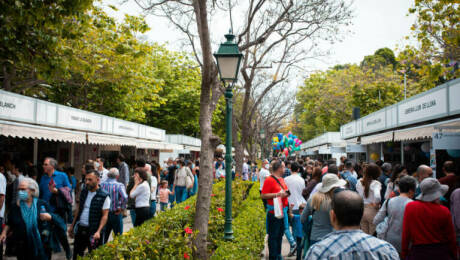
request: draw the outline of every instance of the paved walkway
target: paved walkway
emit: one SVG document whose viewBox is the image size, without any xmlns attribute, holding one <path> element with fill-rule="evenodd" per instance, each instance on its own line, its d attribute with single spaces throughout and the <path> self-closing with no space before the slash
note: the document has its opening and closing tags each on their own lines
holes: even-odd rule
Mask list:
<svg viewBox="0 0 460 260">
<path fill-rule="evenodd" d="M 294 260 L 296 259 L 296 255 L 289 257 L 288 256 L 290 249 L 290 245 L 285 236 L 283 236 L 282 249 L 282 256 L 284 260 Z M 266 236 L 265 239 L 265 247 L 262 253 L 262 260 L 268 259 L 268 245 L 267 240 L 268 236 Z"/>
</svg>

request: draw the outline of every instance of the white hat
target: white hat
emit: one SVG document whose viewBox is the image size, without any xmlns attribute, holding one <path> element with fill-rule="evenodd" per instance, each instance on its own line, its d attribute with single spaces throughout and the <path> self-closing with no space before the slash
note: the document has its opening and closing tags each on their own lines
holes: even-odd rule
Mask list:
<svg viewBox="0 0 460 260">
<path fill-rule="evenodd" d="M 325 174 L 322 179 L 322 187 L 317 190 L 323 193 L 325 193 L 329 191 L 333 188 L 340 187 L 342 187 L 346 185 L 346 181 L 338 178 L 339 177 L 335 174 Z"/>
<path fill-rule="evenodd" d="M 440 197 L 445 195 L 449 189 L 448 185 L 441 185 L 437 179 L 433 178 L 426 178 L 420 183 L 420 187 L 421 193 L 416 199 L 419 200 L 429 202 L 433 201 L 440 198 Z"/>
</svg>

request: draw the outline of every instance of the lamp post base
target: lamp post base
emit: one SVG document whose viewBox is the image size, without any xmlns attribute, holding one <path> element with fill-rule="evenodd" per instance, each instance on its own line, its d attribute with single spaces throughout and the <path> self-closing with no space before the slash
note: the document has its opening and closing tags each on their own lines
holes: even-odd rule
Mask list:
<svg viewBox="0 0 460 260">
<path fill-rule="evenodd" d="M 231 226 L 229 231 L 224 231 L 224 240 L 233 240 L 234 238 L 233 234 L 233 230 L 231 228 Z"/>
</svg>

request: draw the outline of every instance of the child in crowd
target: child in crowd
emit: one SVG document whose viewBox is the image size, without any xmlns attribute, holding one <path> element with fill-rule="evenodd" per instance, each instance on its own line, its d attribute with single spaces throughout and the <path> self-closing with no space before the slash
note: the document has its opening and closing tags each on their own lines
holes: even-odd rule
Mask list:
<svg viewBox="0 0 460 260">
<path fill-rule="evenodd" d="M 160 207 L 161 211 L 165 211 L 167 209 L 168 205 L 169 194 L 170 195 L 174 195 L 174 192 L 171 192 L 168 188 L 168 181 L 164 180 L 160 182 L 162 183 L 161 184 L 159 192 L 160 202 Z"/>
<path fill-rule="evenodd" d="M 306 205 L 307 204 L 303 203 L 299 205 L 299 208 L 298 212 L 294 211 L 293 212 L 292 221 L 292 225 L 293 235 L 296 239 L 297 247 L 297 251 L 296 260 L 300 260 L 301 259 L 303 246 L 302 241 L 304 235 L 303 232 L 303 227 L 300 218 L 302 212 Z"/>
</svg>

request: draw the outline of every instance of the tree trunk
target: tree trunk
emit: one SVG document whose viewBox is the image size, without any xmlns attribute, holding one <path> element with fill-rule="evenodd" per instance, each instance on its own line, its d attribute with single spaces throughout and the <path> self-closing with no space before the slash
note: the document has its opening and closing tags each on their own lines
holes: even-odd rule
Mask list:
<svg viewBox="0 0 460 260">
<path fill-rule="evenodd" d="M 11 91 L 11 80 L 12 76 L 9 72 L 8 66 L 6 61 L 4 61 L 2 65 L 3 75 L 3 77 L 2 88 L 7 91 Z"/>
<path fill-rule="evenodd" d="M 194 228 L 198 233 L 193 243 L 195 248 L 194 256 L 199 259 L 209 259 L 207 248 L 208 225 L 213 177 L 212 165 L 214 152 L 218 139 L 212 134 L 212 114 L 215 108 L 214 103 L 214 97 L 217 97 L 218 89 L 217 74 L 212 54 L 207 15 L 207 9 L 206 0 L 193 0 L 193 6 L 196 19 L 203 59 L 200 101 L 200 117 L 199 121 L 201 133 L 201 149 L 199 186 L 198 190 L 194 223 Z"/>
<path fill-rule="evenodd" d="M 235 151 L 235 172 L 236 174 L 240 174 L 242 177 L 242 171 L 244 160 L 244 148 L 242 140 L 241 142 L 234 143 Z"/>
<path fill-rule="evenodd" d="M 201 140 L 200 171 L 199 185 L 196 203 L 196 211 L 194 225 L 195 230 L 199 231 L 195 240 L 194 241 L 194 245 L 196 248 L 196 255 L 198 259 L 208 259 L 207 248 L 208 220 L 209 220 L 210 200 L 212 191 L 213 171 L 212 166 L 214 150 L 215 148 L 211 142 L 212 131 L 211 124 L 211 117 L 205 113 L 201 113 L 200 116 Z M 206 105 L 201 104 L 201 108 Z"/>
</svg>

